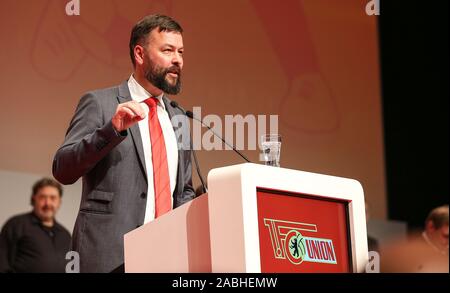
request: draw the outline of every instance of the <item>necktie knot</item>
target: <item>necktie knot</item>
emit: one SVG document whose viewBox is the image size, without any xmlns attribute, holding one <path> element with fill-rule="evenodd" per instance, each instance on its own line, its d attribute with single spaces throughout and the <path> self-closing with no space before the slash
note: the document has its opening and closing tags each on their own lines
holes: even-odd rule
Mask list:
<svg viewBox="0 0 450 293">
<path fill-rule="evenodd" d="M 151 97 L 149 98 L 144 101 L 150 109 L 156 107 L 158 101 L 155 97 Z"/>
</svg>

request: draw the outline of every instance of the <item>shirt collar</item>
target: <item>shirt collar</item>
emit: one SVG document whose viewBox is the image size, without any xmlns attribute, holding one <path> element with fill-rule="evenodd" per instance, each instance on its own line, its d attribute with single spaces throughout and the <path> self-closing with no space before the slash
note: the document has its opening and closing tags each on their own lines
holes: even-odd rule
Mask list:
<svg viewBox="0 0 450 293">
<path fill-rule="evenodd" d="M 148 91 L 137 82 L 133 75 L 132 73 L 128 81 L 128 85 L 132 99 L 138 102 L 141 102 L 147 99 L 152 96 Z M 162 107 L 165 111 L 165 105 L 162 98 L 163 98 L 163 93 L 156 97 L 155 97 L 158 101 L 158 105 Z"/>
</svg>

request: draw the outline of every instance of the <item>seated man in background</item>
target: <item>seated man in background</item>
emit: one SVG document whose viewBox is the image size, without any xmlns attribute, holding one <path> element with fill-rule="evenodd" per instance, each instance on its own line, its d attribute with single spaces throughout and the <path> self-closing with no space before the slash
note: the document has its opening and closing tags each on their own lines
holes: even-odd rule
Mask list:
<svg viewBox="0 0 450 293">
<path fill-rule="evenodd" d="M 31 212 L 10 218 L 2 228 L 0 236 L 0 272 L 65 272 L 65 267 L 66 263 L 65 256 L 70 249 L 71 236 L 69 232 L 55 220 L 55 216 L 60 206 L 63 191 L 61 185 L 55 180 L 48 178 L 44 178 L 34 184 L 32 190 L 31 202 L 33 209 Z"/>
<path fill-rule="evenodd" d="M 449 208 L 447 204 L 436 208 L 431 211 L 425 221 L 424 231 L 420 234 L 414 235 L 407 241 L 396 241 L 387 246 L 382 252 L 381 263 L 381 272 L 388 272 L 413 273 L 449 273 L 449 249 L 448 245 L 449 225 Z"/>
<path fill-rule="evenodd" d="M 449 247 L 449 206 L 445 205 L 436 208 L 431 211 L 428 216 L 425 222 L 425 228 L 422 234 L 422 236 L 427 244 L 436 252 L 446 256 L 448 259 Z"/>
</svg>

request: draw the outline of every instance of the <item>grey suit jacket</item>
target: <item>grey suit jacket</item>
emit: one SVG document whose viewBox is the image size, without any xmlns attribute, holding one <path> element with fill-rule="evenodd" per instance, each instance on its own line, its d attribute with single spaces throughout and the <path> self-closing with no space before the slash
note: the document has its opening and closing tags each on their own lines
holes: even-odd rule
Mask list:
<svg viewBox="0 0 450 293">
<path fill-rule="evenodd" d="M 121 133 L 117 133 L 112 126 L 111 119 L 115 112 L 118 104 L 132 100 L 126 80 L 120 86 L 89 92 L 81 98 L 69 127 L 63 144 L 56 152 L 53 163 L 53 176 L 63 184 L 72 184 L 82 177 L 82 198 L 73 234 L 72 249 L 80 254 L 80 272 L 110 272 L 123 263 L 123 238 L 124 234 L 142 225 L 144 220 L 146 203 L 147 182 L 142 141 L 138 124 Z M 179 206 L 194 198 L 195 194 L 192 185 L 191 151 L 189 147 L 180 147 L 190 145 L 189 125 L 186 118 L 180 110 L 171 106 L 168 98 L 164 95 L 163 99 L 178 140 L 178 161 L 177 182 L 173 197 L 174 208 Z"/>
</svg>

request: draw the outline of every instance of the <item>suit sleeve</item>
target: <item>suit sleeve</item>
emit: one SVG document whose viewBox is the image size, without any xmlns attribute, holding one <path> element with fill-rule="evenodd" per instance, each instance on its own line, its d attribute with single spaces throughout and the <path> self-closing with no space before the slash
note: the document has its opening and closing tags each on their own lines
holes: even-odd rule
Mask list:
<svg viewBox="0 0 450 293">
<path fill-rule="evenodd" d="M 185 174 L 184 181 L 183 197 L 186 201 L 186 202 L 195 198 L 195 192 L 193 187 L 192 178 L 192 165 L 191 154 L 192 150 L 187 150 L 186 153 L 185 161 L 184 166 L 185 167 L 184 174 Z"/>
<path fill-rule="evenodd" d="M 53 162 L 53 176 L 59 181 L 64 184 L 72 184 L 88 172 L 117 145 L 127 136 L 127 131 L 117 133 L 114 128 L 110 119 L 105 121 L 102 110 L 97 99 L 93 93 L 89 93 L 81 98 L 74 115 L 71 121 L 63 144 L 56 153 Z"/>
<path fill-rule="evenodd" d="M 182 115 L 184 123 L 185 123 L 186 127 L 185 133 L 187 133 L 186 138 L 189 140 L 187 144 L 188 148 L 183 150 L 185 153 L 183 165 L 184 167 L 184 185 L 182 197 L 186 202 L 191 200 L 195 198 L 195 191 L 193 187 L 192 178 L 192 152 L 193 146 L 192 141 L 190 135 L 189 123 L 185 115 Z"/>
</svg>

